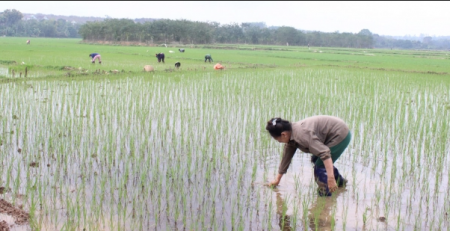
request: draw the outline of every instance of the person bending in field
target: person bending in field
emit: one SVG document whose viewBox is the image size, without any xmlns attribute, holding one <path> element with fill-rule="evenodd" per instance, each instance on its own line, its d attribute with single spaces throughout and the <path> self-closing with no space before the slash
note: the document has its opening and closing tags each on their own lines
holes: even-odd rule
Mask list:
<svg viewBox="0 0 450 231">
<path fill-rule="evenodd" d="M 206 54 L 205 57 L 205 63 L 207 60 L 211 63 L 213 60 L 210 54 Z"/>
<path fill-rule="evenodd" d="M 343 187 L 347 182 L 333 164 L 341 155 L 347 147 L 351 139 L 351 133 L 345 122 L 339 118 L 331 116 L 320 115 L 307 118 L 297 122 L 290 123 L 289 121 L 279 118 L 273 118 L 267 122 L 266 129 L 274 139 L 281 143 L 285 143 L 283 154 L 276 179 L 268 184 L 273 187 L 277 186 L 289 167 L 292 159 L 297 149 L 299 149 L 303 152 L 312 154 L 311 160 L 314 164 L 314 174 L 315 180 L 318 185 L 318 190 L 319 196 L 330 196 L 339 187 Z"/>
<path fill-rule="evenodd" d="M 89 58 L 90 57 L 92 58 L 91 62 L 95 64 L 95 60 L 99 59 L 98 60 L 100 65 L 101 63 L 101 58 L 100 54 L 96 53 L 91 53 L 93 54 L 89 54 Z"/>
<path fill-rule="evenodd" d="M 162 60 L 162 63 L 166 63 L 164 61 L 165 57 L 164 53 L 158 53 L 154 56 L 156 56 L 158 60 L 158 62 L 159 64 Z"/>
<path fill-rule="evenodd" d="M 214 65 L 214 69 L 217 70 L 222 70 L 226 68 L 219 63 L 218 63 Z"/>
<path fill-rule="evenodd" d="M 180 62 L 176 62 L 175 65 L 176 68 L 178 68 L 182 65 L 181 64 Z"/>
</svg>

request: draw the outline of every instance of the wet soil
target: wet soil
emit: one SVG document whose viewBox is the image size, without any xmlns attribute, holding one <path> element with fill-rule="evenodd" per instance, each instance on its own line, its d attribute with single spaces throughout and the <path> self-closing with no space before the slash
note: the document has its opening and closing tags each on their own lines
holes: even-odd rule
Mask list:
<svg viewBox="0 0 450 231">
<path fill-rule="evenodd" d="M 29 219 L 29 214 L 23 210 L 15 207 L 10 203 L 4 200 L 5 199 L 0 199 L 0 213 L 7 214 L 15 219 L 15 224 L 19 225 L 23 225 L 28 223 Z M 3 225 L 0 225 L 0 231 L 3 230 Z M 5 221 L 1 222 L 4 223 L 4 222 Z M 9 229 L 10 228 L 6 229 L 9 230 Z"/>
<path fill-rule="evenodd" d="M 10 229 L 8 223 L 5 221 L 1 221 L 0 224 L 0 231 L 9 231 Z"/>
<path fill-rule="evenodd" d="M 39 163 L 35 162 L 32 162 L 28 165 L 31 167 L 39 167 Z"/>
</svg>

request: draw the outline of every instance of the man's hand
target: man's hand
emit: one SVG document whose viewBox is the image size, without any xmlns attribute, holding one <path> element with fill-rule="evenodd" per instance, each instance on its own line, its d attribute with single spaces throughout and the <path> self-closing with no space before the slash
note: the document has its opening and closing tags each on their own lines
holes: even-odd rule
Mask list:
<svg viewBox="0 0 450 231">
<path fill-rule="evenodd" d="M 336 191 L 338 187 L 336 182 L 334 178 L 334 177 L 332 178 L 328 178 L 327 182 L 328 186 L 330 192 L 332 192 Z"/>
</svg>

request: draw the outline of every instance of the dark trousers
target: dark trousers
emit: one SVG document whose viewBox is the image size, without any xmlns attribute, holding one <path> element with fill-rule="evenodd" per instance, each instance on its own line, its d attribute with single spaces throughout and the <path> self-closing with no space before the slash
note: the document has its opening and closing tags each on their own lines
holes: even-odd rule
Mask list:
<svg viewBox="0 0 450 231">
<path fill-rule="evenodd" d="M 328 178 L 326 170 L 322 160 L 317 157 L 313 155 L 311 158 L 311 162 L 315 163 L 314 172 L 315 180 L 319 187 L 318 191 L 320 196 L 331 196 L 331 192 L 329 190 L 327 183 Z M 350 130 L 345 139 L 338 144 L 330 148 L 331 156 L 333 163 L 338 159 L 347 147 L 351 140 L 351 133 Z M 339 172 L 339 170 L 335 167 L 333 167 L 334 175 L 338 186 L 341 187 L 345 184 L 345 180 Z"/>
</svg>

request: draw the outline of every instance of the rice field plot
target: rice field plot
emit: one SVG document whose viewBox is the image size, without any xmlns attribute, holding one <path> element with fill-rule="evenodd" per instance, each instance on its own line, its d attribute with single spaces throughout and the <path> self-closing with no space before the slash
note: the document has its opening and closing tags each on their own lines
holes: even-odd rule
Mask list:
<svg viewBox="0 0 450 231">
<path fill-rule="evenodd" d="M 85 43 L 79 39 L 65 39 L 31 38 L 31 44 L 27 45 L 25 41 L 30 38 L 20 38 L 0 37 L 0 80 L 9 79 L 33 78 L 59 77 L 63 78 L 82 77 L 96 78 L 118 73 L 126 73 L 130 76 L 142 74 L 144 65 L 152 65 L 157 73 L 177 72 L 184 74 L 195 72 L 211 72 L 215 63 L 220 62 L 229 70 L 234 70 L 270 68 L 326 68 L 364 70 L 368 70 L 379 73 L 393 72 L 413 74 L 417 73 L 428 74 L 432 76 L 450 76 L 450 52 L 446 51 L 365 49 L 313 47 L 280 46 L 237 44 L 214 44 L 204 45 L 182 44 L 163 46 L 130 46 L 106 45 Z M 101 65 L 91 63 L 88 55 L 95 52 L 100 53 L 103 61 Z M 165 53 L 165 64 L 158 63 L 154 53 Z M 204 54 L 211 54 L 215 62 L 209 63 L 204 63 Z M 174 66 L 175 62 L 181 62 L 181 68 L 177 70 Z M 184 53 L 178 52 L 178 48 L 186 49 Z"/>
<path fill-rule="evenodd" d="M 0 84 L 0 182 L 5 191 L 1 197 L 29 211 L 31 216 L 30 229 L 39 230 L 317 230 L 449 230 L 450 129 L 448 123 L 450 108 L 450 84 L 448 79 L 416 74 L 385 73 L 327 68 L 232 70 L 220 72 L 136 74 L 132 76 L 121 74 L 116 78 L 69 80 L 23 80 Z M 267 134 L 264 128 L 266 121 L 276 115 L 294 121 L 317 114 L 335 115 L 344 119 L 352 130 L 353 140 L 336 165 L 350 183 L 330 198 L 318 198 L 308 154 L 297 153 L 288 172 L 275 190 L 263 185 L 276 175 L 282 147 Z"/>
</svg>

